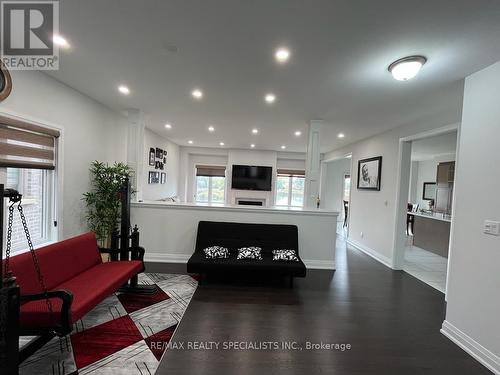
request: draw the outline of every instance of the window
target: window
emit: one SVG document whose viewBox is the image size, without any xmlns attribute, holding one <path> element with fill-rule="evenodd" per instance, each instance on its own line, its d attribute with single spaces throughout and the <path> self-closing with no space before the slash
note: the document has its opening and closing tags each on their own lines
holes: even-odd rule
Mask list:
<svg viewBox="0 0 500 375">
<path fill-rule="evenodd" d="M 304 204 L 304 192 L 305 180 L 304 171 L 278 170 L 278 173 L 276 187 L 276 198 L 275 203 L 277 206 L 281 206 L 302 207 Z"/>
<path fill-rule="evenodd" d="M 225 203 L 225 167 L 217 166 L 196 166 L 196 188 L 195 201 L 201 203 Z"/>
<path fill-rule="evenodd" d="M 344 185 L 343 196 L 343 200 L 349 202 L 350 192 L 350 187 L 351 179 L 350 174 L 345 174 L 344 177 Z"/>
</svg>

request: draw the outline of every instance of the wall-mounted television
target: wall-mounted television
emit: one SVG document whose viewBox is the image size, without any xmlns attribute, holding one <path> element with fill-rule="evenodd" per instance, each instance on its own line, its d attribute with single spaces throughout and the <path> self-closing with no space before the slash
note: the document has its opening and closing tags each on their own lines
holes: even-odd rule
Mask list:
<svg viewBox="0 0 500 375">
<path fill-rule="evenodd" d="M 232 165 L 232 189 L 247 190 L 270 191 L 272 190 L 272 167 L 239 165 Z"/>
</svg>

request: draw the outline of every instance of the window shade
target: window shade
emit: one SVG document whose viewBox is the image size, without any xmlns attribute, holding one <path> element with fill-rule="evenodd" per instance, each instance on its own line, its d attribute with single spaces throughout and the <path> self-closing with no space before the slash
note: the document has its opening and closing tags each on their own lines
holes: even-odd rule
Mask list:
<svg viewBox="0 0 500 375">
<path fill-rule="evenodd" d="M 282 169 L 278 169 L 277 172 L 278 176 L 287 177 L 293 177 L 291 176 L 300 177 L 305 177 L 305 172 L 304 170 L 300 170 Z"/>
<path fill-rule="evenodd" d="M 33 169 L 55 169 L 55 153 L 56 139 L 60 134 L 58 131 L 4 116 L 0 116 L 0 167 L 28 168 Z"/>
<path fill-rule="evenodd" d="M 197 164 L 196 169 L 196 176 L 215 177 L 225 177 L 225 173 L 226 167 L 222 166 L 198 166 Z"/>
</svg>

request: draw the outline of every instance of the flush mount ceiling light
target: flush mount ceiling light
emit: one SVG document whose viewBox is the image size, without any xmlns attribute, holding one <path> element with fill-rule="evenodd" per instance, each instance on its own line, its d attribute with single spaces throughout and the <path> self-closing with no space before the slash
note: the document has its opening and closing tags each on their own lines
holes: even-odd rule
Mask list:
<svg viewBox="0 0 500 375">
<path fill-rule="evenodd" d="M 193 144 L 193 141 L 192 140 L 188 140 L 188 144 Z"/>
<path fill-rule="evenodd" d="M 226 144 L 224 142 L 220 142 L 219 144 L 220 146 L 224 146 Z"/>
<path fill-rule="evenodd" d="M 214 132 L 215 130 L 214 126 L 209 126 L 208 129 L 209 132 Z"/>
<path fill-rule="evenodd" d="M 166 124 L 165 125 L 166 130 L 167 129 L 171 129 L 172 127 L 172 125 L 168 123 Z"/>
<path fill-rule="evenodd" d="M 254 134 L 258 134 L 259 132 L 259 130 L 255 128 L 253 129 L 252 130 L 253 135 Z"/>
<path fill-rule="evenodd" d="M 302 132 L 301 134 L 301 131 L 295 131 L 294 135 L 295 133 L 295 137 L 296 135 L 297 137 L 301 136 Z"/>
<path fill-rule="evenodd" d="M 284 63 L 288 61 L 290 56 L 290 51 L 286 48 L 280 47 L 282 48 L 278 48 L 275 53 L 275 57 L 278 63 Z"/>
<path fill-rule="evenodd" d="M 413 78 L 418 74 L 420 70 L 427 60 L 424 56 L 410 56 L 398 60 L 394 62 L 388 67 L 388 71 L 392 74 L 393 78 L 400 81 L 405 81 L 409 80 Z"/>
<path fill-rule="evenodd" d="M 274 103 L 276 99 L 276 96 L 274 94 L 270 93 L 268 94 L 266 94 L 265 98 L 264 98 L 267 103 L 270 104 Z"/>
<path fill-rule="evenodd" d="M 286 149 L 286 147 L 287 146 L 283 145 L 282 144 L 281 149 Z"/>
<path fill-rule="evenodd" d="M 251 148 L 255 148 L 255 144 L 251 144 L 250 146 Z"/>
<path fill-rule="evenodd" d="M 337 137 L 339 138 L 343 138 L 346 136 L 342 133 L 339 133 Z"/>
<path fill-rule="evenodd" d="M 59 35 L 55 34 L 56 35 L 53 35 L 53 43 L 62 48 L 69 48 L 70 45 L 69 44 L 65 38 Z"/>
<path fill-rule="evenodd" d="M 123 85 L 121 85 L 118 87 L 118 91 L 123 94 L 126 95 L 130 94 L 130 90 L 127 86 Z"/>
<path fill-rule="evenodd" d="M 192 96 L 196 99 L 201 99 L 203 96 L 203 92 L 199 89 L 194 89 L 191 94 L 192 94 Z"/>
</svg>

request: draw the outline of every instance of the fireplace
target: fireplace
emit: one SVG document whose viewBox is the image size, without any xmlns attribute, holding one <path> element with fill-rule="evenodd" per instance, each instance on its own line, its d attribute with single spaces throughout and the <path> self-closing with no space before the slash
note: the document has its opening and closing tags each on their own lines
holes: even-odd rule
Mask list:
<svg viewBox="0 0 500 375">
<path fill-rule="evenodd" d="M 265 201 L 264 199 L 244 198 L 237 198 L 236 200 L 236 204 L 239 205 L 258 206 L 263 206 L 265 205 Z"/>
</svg>

